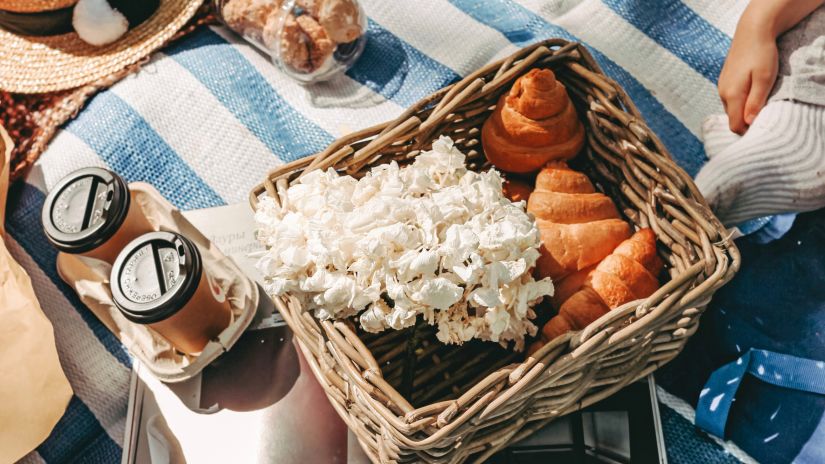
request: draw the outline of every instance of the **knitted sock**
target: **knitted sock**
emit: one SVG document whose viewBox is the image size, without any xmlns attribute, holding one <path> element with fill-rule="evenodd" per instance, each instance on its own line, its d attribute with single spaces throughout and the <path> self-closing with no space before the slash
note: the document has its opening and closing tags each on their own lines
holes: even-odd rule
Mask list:
<svg viewBox="0 0 825 464">
<path fill-rule="evenodd" d="M 703 122 L 702 129 L 702 139 L 707 157 L 710 159 L 723 151 L 735 142 L 739 140 L 741 136 L 731 131 L 729 127 L 729 120 L 726 114 L 709 115 Z"/>
<path fill-rule="evenodd" d="M 757 217 L 787 212 L 803 212 L 825 207 L 825 107 L 789 101 L 773 101 L 763 108 L 745 135 L 711 158 L 696 177 L 696 183 L 722 222 L 729 226 Z"/>
</svg>

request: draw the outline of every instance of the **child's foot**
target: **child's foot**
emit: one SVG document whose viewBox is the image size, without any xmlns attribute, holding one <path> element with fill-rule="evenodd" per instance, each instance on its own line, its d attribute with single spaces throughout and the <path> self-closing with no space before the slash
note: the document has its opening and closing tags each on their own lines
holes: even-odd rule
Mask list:
<svg viewBox="0 0 825 464">
<path fill-rule="evenodd" d="M 786 212 L 803 212 L 825 207 L 825 107 L 789 101 L 774 101 L 764 107 L 745 135 L 711 158 L 696 177 L 696 184 L 705 196 L 722 222 L 727 225 L 734 225 L 752 218 Z"/>
<path fill-rule="evenodd" d="M 707 157 L 711 159 L 723 151 L 735 142 L 739 140 L 741 136 L 731 131 L 729 127 L 729 121 L 727 115 L 722 114 L 708 116 L 703 122 L 702 127 L 702 138 Z"/>
</svg>

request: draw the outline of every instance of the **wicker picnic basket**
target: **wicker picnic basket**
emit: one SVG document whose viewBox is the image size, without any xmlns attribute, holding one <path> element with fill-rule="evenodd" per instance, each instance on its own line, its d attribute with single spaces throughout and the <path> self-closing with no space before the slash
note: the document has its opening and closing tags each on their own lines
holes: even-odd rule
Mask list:
<svg viewBox="0 0 825 464">
<path fill-rule="evenodd" d="M 617 202 L 627 219 L 640 227 L 651 227 L 657 235 L 660 253 L 668 265 L 670 280 L 649 298 L 629 303 L 613 310 L 582 331 L 557 338 L 530 357 L 506 351 L 494 343 L 470 342 L 459 347 L 442 345 L 434 337 L 434 329 L 424 324 L 403 330 L 364 334 L 350 321 L 318 321 L 291 296 L 274 301 L 293 331 L 301 350 L 332 403 L 374 462 L 429 462 L 436 463 L 481 462 L 510 443 L 522 439 L 555 418 L 601 400 L 673 359 L 698 327 L 699 317 L 714 292 L 732 278 L 739 266 L 739 253 L 687 174 L 677 167 L 623 90 L 604 74 L 583 45 L 553 38 L 521 50 L 510 57 L 487 66 L 415 104 L 395 120 L 342 137 L 323 152 L 289 163 L 269 173 L 265 182 L 250 193 L 253 208 L 261 194 L 278 198 L 291 182 L 310 170 L 333 168 L 357 177 L 374 165 L 395 160 L 404 164 L 430 145 L 440 135 L 449 135 L 467 156 L 471 170 L 487 168 L 479 138 L 481 126 L 501 95 L 519 77 L 534 67 L 549 67 L 566 86 L 584 119 L 588 135 L 583 164 L 590 177 Z"/>
</svg>

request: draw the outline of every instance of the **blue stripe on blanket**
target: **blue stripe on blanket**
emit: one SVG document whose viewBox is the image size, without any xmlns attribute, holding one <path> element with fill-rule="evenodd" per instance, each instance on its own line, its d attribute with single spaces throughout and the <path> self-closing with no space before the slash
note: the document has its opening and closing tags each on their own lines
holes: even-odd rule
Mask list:
<svg viewBox="0 0 825 464">
<path fill-rule="evenodd" d="M 122 451 L 121 447 L 108 436 L 86 405 L 77 397 L 73 395 L 65 413 L 58 422 L 50 435 L 36 450 L 48 464 L 70 463 L 97 464 L 108 464 L 120 462 Z"/>
<path fill-rule="evenodd" d="M 602 0 L 605 4 L 630 23 L 656 42 L 674 54 L 713 83 L 717 82 L 721 69 L 730 46 L 731 40 L 727 35 L 713 26 L 679 0 Z M 676 35 L 673 31 L 680 31 Z"/>
<path fill-rule="evenodd" d="M 170 47 L 164 52 L 190 72 L 257 137 L 284 161 L 290 161 L 320 151 L 333 141 L 333 137 L 284 101 L 254 67 L 224 39 L 210 30 L 205 29 Z M 371 20 L 367 31 L 369 37 L 363 55 L 347 73 L 353 79 L 401 106 L 410 106 L 422 98 L 459 78 L 455 72 L 427 56 Z M 220 57 L 221 66 L 214 66 L 215 57 Z"/>
<path fill-rule="evenodd" d="M 74 291 L 67 286 L 58 275 L 56 269 L 57 250 L 47 241 L 40 222 L 41 212 L 45 197 L 41 191 L 27 183 L 23 183 L 19 190 L 15 190 L 14 208 L 10 208 L 6 223 L 9 233 L 16 240 L 38 265 L 45 275 L 49 278 L 72 305 L 107 351 L 113 355 L 124 366 L 131 368 L 132 362 L 126 350 L 120 342 L 79 300 Z"/>
<path fill-rule="evenodd" d="M 94 150 L 101 159 L 128 181 L 144 181 L 152 183 L 167 199 L 177 207 L 183 209 L 205 208 L 224 204 L 223 199 L 216 193 L 194 172 L 135 110 L 111 91 L 98 94 L 66 129 L 82 140 Z"/>
<path fill-rule="evenodd" d="M 679 164 L 684 169 L 693 177 L 705 161 L 703 145 L 679 120 L 666 110 L 658 100 L 640 83 L 630 74 L 596 49 L 587 46 L 608 75 L 617 81 L 629 94 L 645 118 L 649 127 L 657 134 Z M 451 3 L 478 21 L 500 32 L 516 45 L 522 46 L 551 37 L 560 37 L 570 40 L 580 40 L 564 29 L 547 22 L 542 18 L 510 0 L 450 0 Z"/>
<path fill-rule="evenodd" d="M 333 136 L 305 117 L 285 101 L 254 67 L 228 42 L 210 29 L 204 28 L 190 36 L 184 41 L 180 41 L 166 49 L 165 53 L 185 68 L 207 88 L 230 112 L 283 161 L 288 162 L 322 150 L 334 140 Z"/>
<path fill-rule="evenodd" d="M 408 107 L 424 97 L 457 80 L 460 76 L 445 66 L 429 57 L 371 20 L 370 19 L 367 33 L 368 37 L 363 54 L 347 73 L 348 76 L 388 99 L 397 103 L 402 107 Z"/>
<path fill-rule="evenodd" d="M 694 464 L 698 463 L 731 464 L 739 463 L 739 460 L 708 439 L 704 433 L 699 430 L 691 423 L 666 405 L 660 403 L 659 407 L 662 426 L 666 439 L 667 456 L 669 464 Z"/>
</svg>

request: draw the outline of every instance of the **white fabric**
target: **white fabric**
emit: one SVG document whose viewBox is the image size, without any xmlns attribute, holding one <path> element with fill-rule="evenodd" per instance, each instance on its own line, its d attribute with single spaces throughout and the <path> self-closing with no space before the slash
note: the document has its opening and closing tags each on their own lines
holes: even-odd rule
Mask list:
<svg viewBox="0 0 825 464">
<path fill-rule="evenodd" d="M 761 111 L 747 132 L 739 139 L 728 136 L 732 143 L 713 156 L 697 175 L 696 183 L 722 222 L 731 226 L 755 218 L 777 213 L 810 211 L 825 207 L 825 107 L 788 101 L 771 101 Z M 711 151 L 715 151 L 725 132 L 724 126 L 717 126 L 715 132 L 723 134 L 710 137 Z"/>
</svg>

